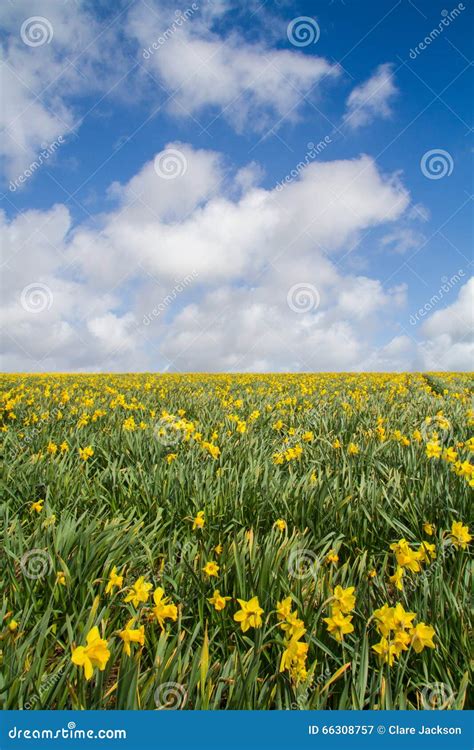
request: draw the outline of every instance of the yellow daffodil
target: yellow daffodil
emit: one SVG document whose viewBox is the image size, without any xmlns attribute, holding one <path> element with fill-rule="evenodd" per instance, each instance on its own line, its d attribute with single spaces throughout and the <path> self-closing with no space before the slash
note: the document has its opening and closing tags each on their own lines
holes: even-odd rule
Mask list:
<svg viewBox="0 0 474 750">
<path fill-rule="evenodd" d="M 152 584 L 144 580 L 146 579 L 142 576 L 137 579 L 137 580 L 130 589 L 130 593 L 126 596 L 124 600 L 126 603 L 131 602 L 135 608 L 141 603 L 147 602 L 152 588 Z"/>
<path fill-rule="evenodd" d="M 442 459 L 449 463 L 454 463 L 457 459 L 457 453 L 452 446 L 444 449 L 442 455 Z"/>
<path fill-rule="evenodd" d="M 290 613 L 286 616 L 285 621 L 280 623 L 281 629 L 286 632 L 287 637 L 290 638 L 295 637 L 298 632 L 300 637 L 305 633 L 306 629 L 302 620 L 298 617 L 298 613 L 295 611 Z"/>
<path fill-rule="evenodd" d="M 337 553 L 334 549 L 331 549 L 327 555 L 326 558 L 326 563 L 329 564 L 337 564 L 339 560 L 339 557 Z"/>
<path fill-rule="evenodd" d="M 99 632 L 98 627 L 93 627 L 86 636 L 86 646 L 80 646 L 75 648 L 72 653 L 71 660 L 75 665 L 83 667 L 86 680 L 90 680 L 93 675 L 93 671 L 96 666 L 101 671 L 103 671 L 110 657 L 107 641 L 101 638 Z"/>
<path fill-rule="evenodd" d="M 59 571 L 56 575 L 56 583 L 59 585 L 66 586 L 66 576 L 64 572 L 63 571 Z"/>
<path fill-rule="evenodd" d="M 94 451 L 92 447 L 88 446 L 84 448 L 79 448 L 79 454 L 81 459 L 85 462 L 94 455 Z"/>
<path fill-rule="evenodd" d="M 307 643 L 301 641 L 296 637 L 289 640 L 283 653 L 281 658 L 279 670 L 281 673 L 285 670 L 292 672 L 296 669 L 297 674 L 300 667 L 304 667 L 309 647 Z"/>
<path fill-rule="evenodd" d="M 427 443 L 426 448 L 426 456 L 429 458 L 440 458 L 442 450 L 440 444 L 436 441 L 432 441 Z"/>
<path fill-rule="evenodd" d="M 227 602 L 231 600 L 231 597 L 227 596 L 222 596 L 217 588 L 214 592 L 212 597 L 208 598 L 208 600 L 214 607 L 216 611 L 222 611 L 225 607 Z"/>
<path fill-rule="evenodd" d="M 286 530 L 287 526 L 286 521 L 280 518 L 275 521 L 274 525 L 278 530 L 282 532 Z"/>
<path fill-rule="evenodd" d="M 193 521 L 193 525 L 192 529 L 194 530 L 203 528 L 205 524 L 204 511 L 199 511 Z"/>
<path fill-rule="evenodd" d="M 420 622 L 410 630 L 411 642 L 412 647 L 416 653 L 419 653 L 426 647 L 434 649 L 436 646 L 433 642 L 433 638 L 435 635 L 435 631 L 433 627 L 425 624 L 424 622 Z"/>
<path fill-rule="evenodd" d="M 395 585 L 398 590 L 403 591 L 403 584 L 404 568 L 401 566 L 397 566 L 394 575 L 389 576 L 389 580 Z"/>
<path fill-rule="evenodd" d="M 110 572 L 109 577 L 105 591 L 106 595 L 107 594 L 111 593 L 115 587 L 121 588 L 123 584 L 123 575 L 117 575 L 117 566 L 114 566 Z"/>
<path fill-rule="evenodd" d="M 419 556 L 417 552 L 411 549 L 407 541 L 403 538 L 398 542 L 390 544 L 390 549 L 394 552 L 399 566 L 407 568 L 413 572 L 419 572 L 420 570 Z"/>
<path fill-rule="evenodd" d="M 392 666 L 394 662 L 397 655 L 397 648 L 394 643 L 390 642 L 384 637 L 382 637 L 379 643 L 375 644 L 372 648 L 374 652 L 378 655 L 382 663 L 386 663 L 390 666 Z"/>
<path fill-rule="evenodd" d="M 164 629 L 164 624 L 166 619 L 170 619 L 176 622 L 178 613 L 176 605 L 170 601 L 170 597 L 164 595 L 164 589 L 161 587 L 157 587 L 153 594 L 153 598 L 155 606 L 153 608 L 153 612 L 161 628 Z"/>
<path fill-rule="evenodd" d="M 339 585 L 335 587 L 333 594 L 332 613 L 339 612 L 343 614 L 347 614 L 353 610 L 355 606 L 355 594 L 354 596 L 355 587 L 349 587 L 345 589 Z"/>
<path fill-rule="evenodd" d="M 135 619 L 131 618 L 128 622 L 123 630 L 119 631 L 118 635 L 124 641 L 124 651 L 127 656 L 131 656 L 131 650 L 130 643 L 138 643 L 143 647 L 145 640 L 145 634 L 143 625 L 137 629 L 133 629 Z"/>
<path fill-rule="evenodd" d="M 327 626 L 328 631 L 339 643 L 343 640 L 345 635 L 354 631 L 354 627 L 352 624 L 352 616 L 345 616 L 339 611 L 334 611 L 331 616 L 323 619 Z"/>
<path fill-rule="evenodd" d="M 258 597 L 256 596 L 247 601 L 240 599 L 237 600 L 241 608 L 239 611 L 234 614 L 234 620 L 240 623 L 241 630 L 245 633 L 250 628 L 260 628 L 262 625 L 262 620 L 261 616 L 264 610 L 260 607 Z"/>
<path fill-rule="evenodd" d="M 289 596 L 277 603 L 276 610 L 277 618 L 280 620 L 285 620 L 290 615 L 292 607 L 292 598 Z"/>
<path fill-rule="evenodd" d="M 208 561 L 206 564 L 202 569 L 204 573 L 210 577 L 217 577 L 218 575 L 219 570 L 219 566 L 216 562 L 212 561 Z"/>
<path fill-rule="evenodd" d="M 391 641 L 395 648 L 395 652 L 398 657 L 403 651 L 407 651 L 409 647 L 411 642 L 411 638 L 408 632 L 404 630 L 396 630 Z"/>
<path fill-rule="evenodd" d="M 401 603 L 397 603 L 395 607 L 392 610 L 392 626 L 395 630 L 400 629 L 404 629 L 412 627 L 412 621 L 416 616 L 416 612 L 407 612 Z"/>
<path fill-rule="evenodd" d="M 428 563 L 433 560 L 437 558 L 436 548 L 435 544 L 431 544 L 425 541 L 420 543 L 418 551 L 420 561 L 424 563 Z"/>
<path fill-rule="evenodd" d="M 456 521 L 458 522 L 453 522 L 450 534 L 450 539 L 452 544 L 462 549 L 466 549 L 468 544 L 472 541 L 472 537 L 469 532 L 469 527 L 463 525 L 461 521 Z"/>
<path fill-rule="evenodd" d="M 40 500 L 38 501 L 32 502 L 30 508 L 32 512 L 40 513 L 43 510 L 44 500 Z"/>
</svg>

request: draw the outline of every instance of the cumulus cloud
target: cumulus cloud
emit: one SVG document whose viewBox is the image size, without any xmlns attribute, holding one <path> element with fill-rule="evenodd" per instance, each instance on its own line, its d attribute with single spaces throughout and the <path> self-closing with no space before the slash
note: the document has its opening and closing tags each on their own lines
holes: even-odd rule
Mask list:
<svg viewBox="0 0 474 750">
<path fill-rule="evenodd" d="M 472 371 L 474 363 L 474 276 L 460 289 L 457 300 L 451 305 L 435 312 L 425 322 L 422 327 L 422 332 L 424 339 L 421 349 L 422 360 L 424 368 L 432 370 L 451 370 Z"/>
<path fill-rule="evenodd" d="M 143 64 L 161 84 L 154 87 L 157 97 L 165 87 L 167 107 L 177 116 L 200 115 L 208 110 L 212 119 L 221 115 L 240 132 L 246 127 L 260 132 L 284 117 L 288 121 L 294 120 L 304 101 L 304 95 L 327 80 L 337 77 L 340 72 L 338 66 L 313 55 L 306 55 L 298 51 L 275 49 L 262 42 L 249 42 L 236 32 L 223 36 L 213 29 L 213 24 L 227 8 L 218 7 L 215 13 L 193 14 L 177 26 L 175 10 L 160 3 L 153 6 L 153 14 L 145 5 L 137 4 L 129 15 L 129 33 L 133 35 L 142 47 Z"/>
<path fill-rule="evenodd" d="M 372 343 L 405 302 L 405 287 L 385 288 L 378 279 L 343 272 L 337 261 L 369 228 L 399 221 L 410 208 L 409 194 L 396 176 L 382 174 L 371 157 L 309 164 L 292 184 L 267 190 L 258 185 L 260 169 L 253 163 L 232 173 L 222 155 L 177 142 L 169 144 L 126 183 L 114 183 L 108 192 L 116 207 L 93 223 L 73 227 L 67 208 L 58 204 L 48 211 L 28 211 L 8 222 L 3 216 L 0 227 L 9 256 L 4 278 L 5 290 L 3 315 L 7 330 L 3 338 L 6 369 L 61 369 L 235 369 L 351 369 L 372 355 Z M 168 152 L 179 153 L 187 166 L 173 179 L 166 179 L 157 167 Z M 25 288 L 42 293 L 46 287 L 46 302 L 40 312 L 25 307 Z M 309 288 L 310 308 L 302 315 L 297 290 Z"/>
<path fill-rule="evenodd" d="M 345 121 L 350 128 L 355 129 L 369 124 L 377 118 L 388 119 L 392 113 L 392 102 L 398 92 L 394 80 L 392 64 L 386 63 L 379 66 L 368 80 L 355 87 L 351 92 L 346 103 Z"/>
<path fill-rule="evenodd" d="M 0 45 L 0 87 L 2 91 L 0 155 L 3 170 L 9 179 L 15 179 L 36 159 L 41 151 L 55 142 L 59 136 L 67 137 L 76 131 L 81 122 L 81 110 L 77 103 L 78 97 L 109 89 L 114 81 L 121 76 L 124 63 L 119 47 L 116 43 L 116 28 L 99 23 L 96 17 L 84 7 L 72 2 L 66 3 L 55 0 L 16 0 L 15 3 L 2 3 L 0 13 L 1 26 L 8 34 Z"/>
<path fill-rule="evenodd" d="M 77 134 L 85 116 L 89 116 L 102 96 L 129 97 L 131 82 L 135 101 L 162 103 L 168 113 L 184 118 L 197 117 L 207 109 L 212 118 L 222 115 L 238 132 L 248 128 L 263 130 L 284 116 L 286 121 L 295 120 L 307 94 L 314 95 L 323 79 L 331 80 L 339 75 L 338 67 L 321 58 L 305 55 L 298 51 L 276 49 L 268 43 L 247 41 L 235 32 L 224 38 L 213 27 L 232 7 L 225 1 L 198 7 L 187 18 L 167 2 L 133 3 L 128 7 L 110 9 L 99 13 L 88 3 L 27 0 L 18 0 L 14 3 L 2 3 L 0 19 L 7 34 L 0 44 L 0 83 L 2 91 L 0 161 L 6 182 L 17 179 L 40 159 L 41 152 L 68 141 L 68 137 Z M 143 50 L 164 37 L 165 42 L 144 60 Z"/>
</svg>

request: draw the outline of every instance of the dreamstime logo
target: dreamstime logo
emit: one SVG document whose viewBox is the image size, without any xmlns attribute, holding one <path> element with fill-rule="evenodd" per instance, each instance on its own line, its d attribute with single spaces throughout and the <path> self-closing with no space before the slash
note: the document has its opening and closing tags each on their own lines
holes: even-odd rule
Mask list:
<svg viewBox="0 0 474 750">
<path fill-rule="evenodd" d="M 41 699 L 43 694 L 55 685 L 59 680 L 63 674 L 66 667 L 62 666 L 55 675 L 52 675 L 45 680 L 39 687 L 39 692 L 32 695 L 28 702 L 25 703 L 23 707 L 26 710 L 31 710 Z"/>
<path fill-rule="evenodd" d="M 21 26 L 20 35 L 22 40 L 27 46 L 36 47 L 50 43 L 53 37 L 53 27 L 51 23 L 47 18 L 40 16 L 33 16 L 26 19 Z"/>
<path fill-rule="evenodd" d="M 23 555 L 20 561 L 20 567 L 24 575 L 29 579 L 34 580 L 48 575 L 52 568 L 52 560 L 49 554 L 45 551 L 38 548 L 34 548 Z"/>
<path fill-rule="evenodd" d="M 304 580 L 310 577 L 316 578 L 320 563 L 317 556 L 312 550 L 306 549 L 295 549 L 290 554 L 288 560 L 288 571 L 291 577 L 296 578 L 300 580 Z"/>
<path fill-rule="evenodd" d="M 320 27 L 314 18 L 306 16 L 301 16 L 294 19 L 288 24 L 287 31 L 287 35 L 290 43 L 297 47 L 303 47 L 317 43 L 320 37 Z"/>
<path fill-rule="evenodd" d="M 187 693 L 186 689 L 182 684 L 174 682 L 167 682 L 159 685 L 154 694 L 154 700 L 158 710 L 182 710 L 187 702 Z"/>
<path fill-rule="evenodd" d="M 442 548 L 441 551 L 437 558 L 425 569 L 424 569 L 413 578 L 403 582 L 404 590 L 411 592 L 414 592 L 418 587 L 427 582 L 434 576 L 438 574 L 447 558 L 453 558 L 456 554 L 456 548 L 452 545 L 448 544 Z"/>
<path fill-rule="evenodd" d="M 286 184 L 290 184 L 295 179 L 299 177 L 301 173 L 308 165 L 312 161 L 332 142 L 331 136 L 327 135 L 323 139 L 316 144 L 314 142 L 310 141 L 307 145 L 308 150 L 305 155 L 304 160 L 300 161 L 285 177 L 276 184 L 276 189 L 279 193 L 284 188 Z"/>
<path fill-rule="evenodd" d="M 195 269 L 191 274 L 187 274 L 182 280 L 177 281 L 173 288 L 150 313 L 145 314 L 143 318 L 143 325 L 148 326 L 152 322 L 153 318 L 158 318 L 176 299 L 178 295 L 184 291 L 186 287 L 192 284 L 193 280 L 197 278 L 198 274 Z"/>
<path fill-rule="evenodd" d="M 196 545 L 191 541 L 187 541 L 182 544 L 178 541 L 173 550 L 173 555 L 160 569 L 161 574 L 162 576 L 165 572 L 172 576 L 176 568 L 176 563 L 190 556 L 190 553 L 196 553 Z"/>
<path fill-rule="evenodd" d="M 306 313 L 317 309 L 320 304 L 320 295 L 317 289 L 311 284 L 310 284 L 304 282 L 293 285 L 289 290 L 287 296 L 287 304 L 292 311 L 298 313 Z"/>
<path fill-rule="evenodd" d="M 176 149 L 167 149 L 156 155 L 154 162 L 154 168 L 157 175 L 163 179 L 169 180 L 181 177 L 187 172 L 187 161 L 183 153 Z"/>
<path fill-rule="evenodd" d="M 443 33 L 445 28 L 450 26 L 450 24 L 460 16 L 461 12 L 467 8 L 461 1 L 457 6 L 450 11 L 446 9 L 441 11 L 441 20 L 437 27 L 433 28 L 427 36 L 413 48 L 410 49 L 409 57 L 414 60 L 431 44 Z"/>
<path fill-rule="evenodd" d="M 426 178 L 433 180 L 441 179 L 452 174 L 454 166 L 454 163 L 451 155 L 446 151 L 442 149 L 432 149 L 424 154 L 420 162 L 421 171 Z"/>
<path fill-rule="evenodd" d="M 199 5 L 194 1 L 192 5 L 183 12 L 179 10 L 175 11 L 175 18 L 169 27 L 147 48 L 143 50 L 142 55 L 145 60 L 149 59 L 154 53 L 157 50 L 167 42 L 180 27 L 190 19 L 195 12 L 199 9 Z"/>
<path fill-rule="evenodd" d="M 423 422 L 420 429 L 421 434 L 425 442 L 439 442 L 444 444 L 451 441 L 453 431 L 452 426 L 449 420 L 445 417 L 441 415 L 436 415 L 433 417 L 427 416 Z"/>
<path fill-rule="evenodd" d="M 454 286 L 461 281 L 465 274 L 463 269 L 459 269 L 457 273 L 453 274 L 451 277 L 443 276 L 441 279 L 442 284 L 437 293 L 432 296 L 429 301 L 427 301 L 423 307 L 418 309 L 416 313 L 411 315 L 409 321 L 412 326 L 416 325 L 419 321 L 420 318 L 422 318 L 435 307 Z"/>
<path fill-rule="evenodd" d="M 308 700 L 317 688 L 320 688 L 324 682 L 328 680 L 331 675 L 331 670 L 327 667 L 323 673 L 316 679 L 312 679 L 310 683 L 306 686 L 304 690 L 297 698 L 296 702 L 291 703 L 288 710 L 308 710 Z M 310 637 L 310 639 L 314 641 L 314 639 Z"/>
<path fill-rule="evenodd" d="M 58 148 L 66 142 L 63 136 L 61 134 L 56 140 L 49 144 L 42 144 L 42 149 L 38 155 L 20 175 L 15 179 L 10 181 L 9 188 L 11 192 L 14 192 L 24 184 L 50 157 L 54 155 Z"/>
<path fill-rule="evenodd" d="M 34 282 L 24 287 L 21 293 L 21 304 L 25 312 L 37 314 L 51 308 L 53 301 L 53 295 L 51 290 L 46 284 L 39 282 Z"/>
<path fill-rule="evenodd" d="M 183 439 L 183 431 L 175 423 L 174 418 L 161 418 L 154 427 L 153 430 L 155 437 L 159 443 L 166 447 L 175 445 Z"/>
<path fill-rule="evenodd" d="M 451 687 L 447 683 L 435 682 L 427 685 L 423 690 L 421 694 L 423 708 L 426 710 L 444 710 L 449 708 L 455 700 L 455 694 Z"/>
</svg>

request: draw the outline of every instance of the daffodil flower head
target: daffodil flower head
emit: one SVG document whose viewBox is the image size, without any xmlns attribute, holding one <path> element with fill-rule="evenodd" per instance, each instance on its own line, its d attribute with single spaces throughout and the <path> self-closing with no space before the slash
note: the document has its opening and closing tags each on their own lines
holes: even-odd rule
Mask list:
<svg viewBox="0 0 474 750">
<path fill-rule="evenodd" d="M 97 668 L 103 672 L 110 657 L 107 641 L 101 638 L 98 627 L 93 627 L 86 636 L 86 646 L 80 646 L 75 648 L 72 653 L 71 660 L 75 665 L 83 667 L 86 680 L 92 679 L 94 668 Z"/>
</svg>

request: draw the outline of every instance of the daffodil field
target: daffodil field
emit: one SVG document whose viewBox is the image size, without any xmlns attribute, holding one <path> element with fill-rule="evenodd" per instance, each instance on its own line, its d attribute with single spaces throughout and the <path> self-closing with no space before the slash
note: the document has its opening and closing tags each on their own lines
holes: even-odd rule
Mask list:
<svg viewBox="0 0 474 750">
<path fill-rule="evenodd" d="M 470 545 L 469 514 L 474 481 L 473 380 L 469 374 L 148 375 L 3 375 L 1 405 L 3 470 L 1 512 L 0 698 L 3 709 L 377 709 L 465 708 L 469 706 Z"/>
</svg>

